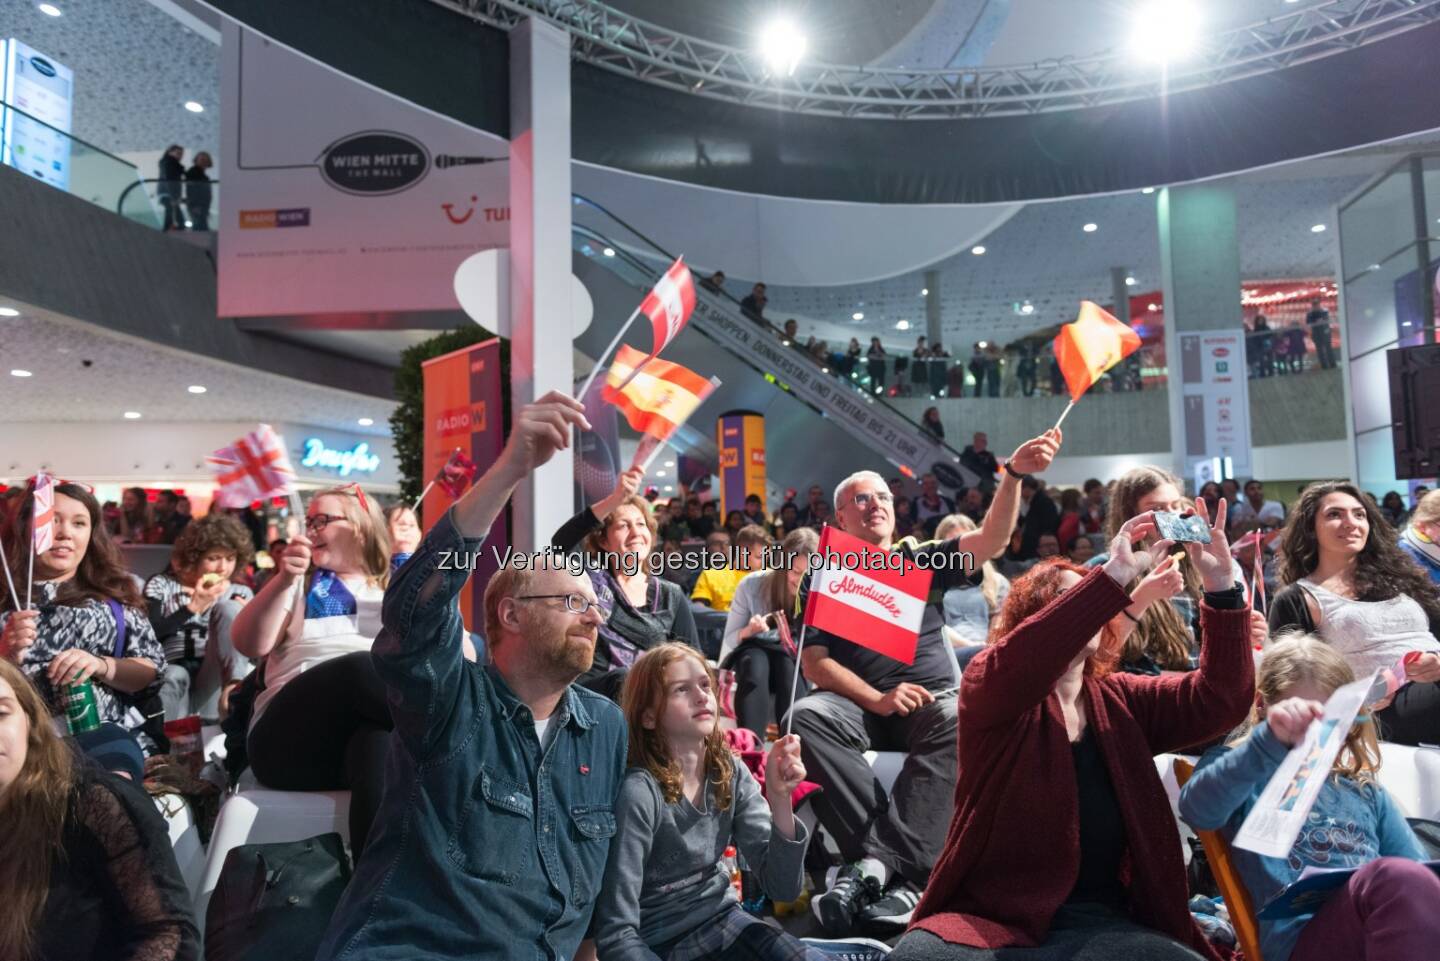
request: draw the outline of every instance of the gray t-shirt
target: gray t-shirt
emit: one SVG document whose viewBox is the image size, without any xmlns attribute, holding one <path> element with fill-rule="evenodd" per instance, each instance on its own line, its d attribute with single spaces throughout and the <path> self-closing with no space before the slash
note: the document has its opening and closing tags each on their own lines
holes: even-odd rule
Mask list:
<svg viewBox="0 0 1440 961">
<path fill-rule="evenodd" d="M 649 961 L 655 957 L 650 947 L 669 943 L 706 925 L 736 902 L 735 891 L 720 864 L 726 847 L 734 845 L 767 894 L 776 901 L 794 901 L 802 891 L 804 855 L 809 838 L 802 822 L 795 820 L 796 839 L 788 840 L 774 829 L 768 806 L 753 776 L 736 758 L 731 807 L 718 812 L 712 785 L 707 788 L 703 813 L 685 798 L 667 804 L 658 783 L 648 771 L 634 767 L 627 772 L 615 804 L 617 826 L 595 915 L 597 952 L 608 961 Z"/>
</svg>

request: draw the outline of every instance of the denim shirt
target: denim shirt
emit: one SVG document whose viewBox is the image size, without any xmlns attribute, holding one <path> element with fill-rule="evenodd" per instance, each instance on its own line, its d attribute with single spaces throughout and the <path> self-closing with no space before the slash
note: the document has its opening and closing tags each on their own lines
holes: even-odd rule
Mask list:
<svg viewBox="0 0 1440 961">
<path fill-rule="evenodd" d="M 394 726 L 382 800 L 368 844 L 329 927 L 316 960 L 498 958 L 545 961 L 570 959 L 587 933 L 615 828 L 614 803 L 625 771 L 626 733 L 622 715 L 614 702 L 572 684 L 551 716 L 542 748 L 532 715 L 493 666 L 481 668 L 462 656 L 463 627 L 457 601 L 472 566 L 449 559 L 473 557 L 482 541 L 460 536 L 448 511 L 389 585 L 372 657 L 386 687 Z"/>
</svg>

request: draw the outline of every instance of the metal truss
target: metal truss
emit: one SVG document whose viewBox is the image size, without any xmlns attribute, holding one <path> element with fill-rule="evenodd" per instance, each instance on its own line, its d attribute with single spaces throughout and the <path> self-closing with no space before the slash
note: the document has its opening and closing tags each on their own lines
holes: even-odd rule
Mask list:
<svg viewBox="0 0 1440 961">
<path fill-rule="evenodd" d="M 567 30 L 572 36 L 572 55 L 579 61 L 657 86 L 723 101 L 806 114 L 886 119 L 947 119 L 1036 114 L 1140 100 L 1256 76 L 1352 50 L 1440 20 L 1440 0 L 1316 0 L 1273 17 L 1205 38 L 1194 56 L 1168 70 L 1136 63 L 1134 56 L 1114 51 L 1086 57 L 1049 60 L 1029 65 L 940 69 L 869 68 L 802 62 L 792 77 L 774 76 L 756 52 L 695 38 L 630 16 L 594 0 L 430 0 L 441 6 L 505 30 L 531 14 Z"/>
</svg>

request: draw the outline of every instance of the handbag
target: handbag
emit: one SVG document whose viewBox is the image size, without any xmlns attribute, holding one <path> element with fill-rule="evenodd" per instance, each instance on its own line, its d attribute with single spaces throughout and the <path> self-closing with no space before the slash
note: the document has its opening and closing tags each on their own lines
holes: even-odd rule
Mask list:
<svg viewBox="0 0 1440 961">
<path fill-rule="evenodd" d="M 243 845 L 229 850 L 205 916 L 205 951 L 208 961 L 310 961 L 314 958 L 342 894 L 351 877 L 351 869 L 340 834 L 332 832 L 301 841 Z"/>
</svg>

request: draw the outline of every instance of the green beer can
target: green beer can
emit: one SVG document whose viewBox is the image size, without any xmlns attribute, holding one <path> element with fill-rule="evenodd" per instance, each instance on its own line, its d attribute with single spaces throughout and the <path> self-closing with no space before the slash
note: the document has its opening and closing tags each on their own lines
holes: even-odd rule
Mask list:
<svg viewBox="0 0 1440 961">
<path fill-rule="evenodd" d="M 91 681 L 87 680 L 66 686 L 64 697 L 67 727 L 72 736 L 98 729 L 101 723 L 98 712 L 98 704 Z"/>
</svg>

